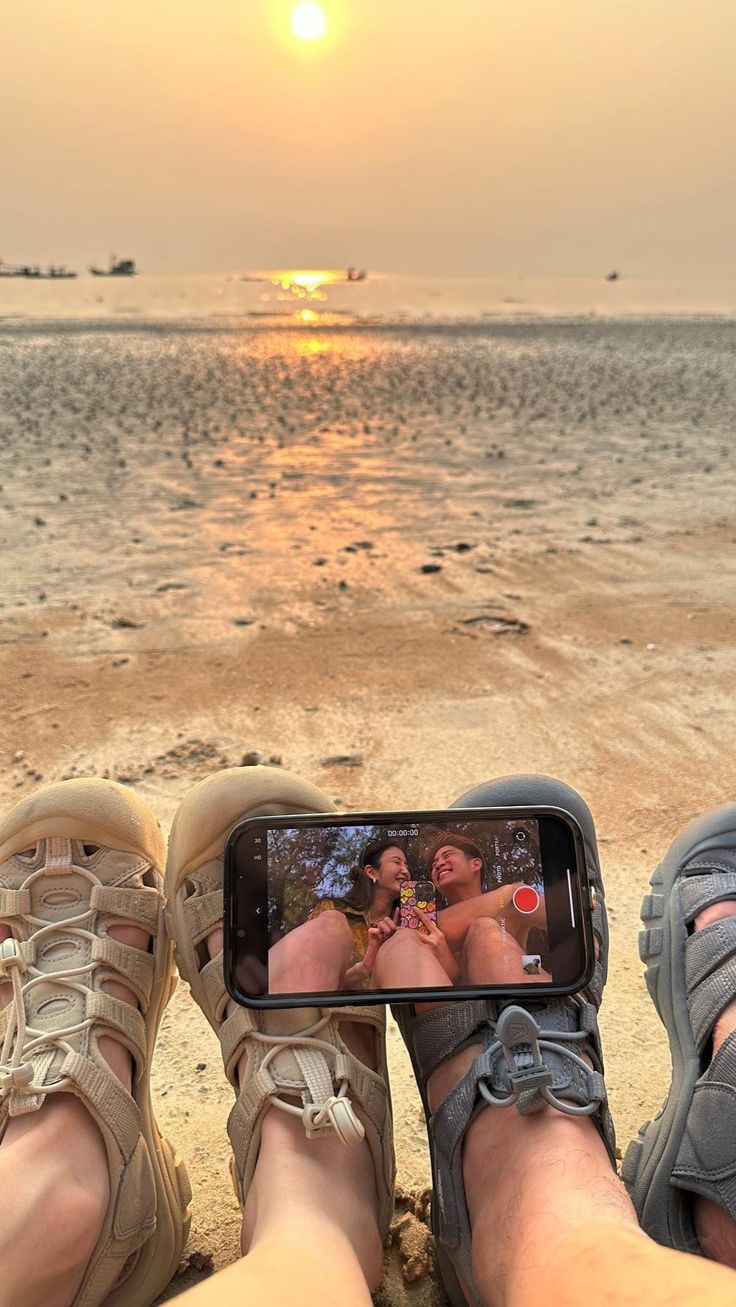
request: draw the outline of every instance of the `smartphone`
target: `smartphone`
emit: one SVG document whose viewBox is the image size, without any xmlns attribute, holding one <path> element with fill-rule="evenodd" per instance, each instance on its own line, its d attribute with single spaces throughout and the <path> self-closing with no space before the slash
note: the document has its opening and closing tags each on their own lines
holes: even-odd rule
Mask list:
<svg viewBox="0 0 736 1307">
<path fill-rule="evenodd" d="M 436 897 L 434 885 L 431 881 L 423 880 L 405 880 L 400 886 L 400 912 L 399 923 L 400 927 L 417 930 L 425 934 L 429 933 L 425 925 L 414 909 L 417 908 L 436 925 L 437 918 Z"/>
<path fill-rule="evenodd" d="M 254 817 L 239 821 L 230 832 L 225 847 L 225 982 L 230 995 L 241 1005 L 259 1008 L 429 1001 L 471 998 L 574 993 L 587 985 L 595 968 L 591 908 L 582 832 L 571 814 L 550 806 Z M 419 899 L 445 938 L 430 974 L 422 950 L 430 948 L 411 925 Z"/>
</svg>

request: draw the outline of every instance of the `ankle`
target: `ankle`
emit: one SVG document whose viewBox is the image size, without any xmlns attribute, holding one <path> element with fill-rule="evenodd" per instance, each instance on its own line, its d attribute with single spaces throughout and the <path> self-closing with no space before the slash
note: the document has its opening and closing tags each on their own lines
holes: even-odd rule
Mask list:
<svg viewBox="0 0 736 1307">
<path fill-rule="evenodd" d="M 736 1222 L 716 1203 L 700 1195 L 696 1195 L 694 1201 L 694 1220 L 700 1246 L 706 1258 L 736 1270 Z"/>
<path fill-rule="evenodd" d="M 258 1163 L 243 1214 L 241 1245 L 244 1254 L 280 1239 L 293 1243 L 297 1231 L 299 1241 L 313 1246 L 342 1247 L 342 1259 L 353 1260 L 363 1280 L 374 1289 L 382 1275 L 382 1250 L 377 1223 L 377 1199 L 373 1163 L 366 1140 L 347 1147 L 333 1135 L 307 1140 L 301 1121 L 272 1107 L 264 1119 Z"/>
</svg>

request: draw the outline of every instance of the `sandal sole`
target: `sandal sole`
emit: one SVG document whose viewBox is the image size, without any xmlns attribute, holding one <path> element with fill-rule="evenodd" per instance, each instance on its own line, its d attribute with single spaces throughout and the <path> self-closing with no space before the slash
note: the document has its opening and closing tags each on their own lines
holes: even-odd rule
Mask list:
<svg viewBox="0 0 736 1307">
<path fill-rule="evenodd" d="M 736 850 L 736 805 L 725 805 L 692 822 L 673 843 L 650 879 L 651 892 L 642 899 L 641 918 L 645 928 L 639 935 L 640 958 L 646 965 L 645 982 L 668 1038 L 672 1064 L 672 1080 L 666 1101 L 656 1116 L 640 1128 L 639 1137 L 628 1145 L 621 1173 L 643 1229 L 660 1244 L 697 1253 L 700 1247 L 693 1235 L 687 1192 L 671 1186 L 670 1177 L 680 1146 L 696 1083 L 703 1071 L 692 1035 L 685 988 L 685 950 L 687 937 L 678 896 L 672 892 L 686 862 L 715 849 Z"/>
</svg>

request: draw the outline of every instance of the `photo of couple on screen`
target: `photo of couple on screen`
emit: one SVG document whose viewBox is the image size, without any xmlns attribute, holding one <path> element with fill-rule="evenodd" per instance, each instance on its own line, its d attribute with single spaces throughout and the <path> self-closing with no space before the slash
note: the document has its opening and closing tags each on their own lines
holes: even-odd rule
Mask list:
<svg viewBox="0 0 736 1307">
<path fill-rule="evenodd" d="M 268 838 L 269 992 L 279 993 L 280 955 L 299 951 L 306 964 L 317 955 L 326 993 L 542 982 L 550 980 L 546 908 L 537 823 L 533 819 L 495 820 L 456 821 L 444 828 L 423 823 L 400 831 L 389 826 L 338 826 L 272 830 Z"/>
</svg>

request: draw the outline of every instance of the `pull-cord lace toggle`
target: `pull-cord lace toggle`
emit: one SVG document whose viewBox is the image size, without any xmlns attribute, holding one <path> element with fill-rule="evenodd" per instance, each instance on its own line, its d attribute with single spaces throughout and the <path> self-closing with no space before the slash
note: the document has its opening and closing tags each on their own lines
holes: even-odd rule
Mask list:
<svg viewBox="0 0 736 1307">
<path fill-rule="evenodd" d="M 316 1037 L 332 1017 L 329 1013 L 307 1030 L 286 1035 L 278 1035 L 265 1032 L 254 1032 L 255 1039 L 271 1046 L 261 1065 L 261 1070 L 268 1070 L 279 1053 L 288 1049 L 293 1055 L 305 1080 L 301 1108 L 282 1099 L 279 1092 L 268 1095 L 273 1107 L 302 1118 L 307 1138 L 313 1138 L 334 1131 L 342 1143 L 348 1146 L 363 1139 L 366 1131 L 347 1096 L 349 1085 L 344 1077 L 334 1083 L 325 1055 L 334 1057 L 335 1049 L 331 1044 Z"/>
<path fill-rule="evenodd" d="M 517 1006 L 508 1006 L 502 1013 L 496 1025 L 496 1040 L 489 1050 L 490 1065 L 501 1052 L 506 1064 L 505 1073 L 481 1079 L 478 1084 L 479 1092 L 490 1106 L 504 1107 L 514 1104 L 522 1115 L 538 1110 L 546 1103 L 565 1114 L 577 1116 L 594 1114 L 605 1096 L 602 1076 L 594 1071 L 579 1055 L 550 1036 L 555 1032 L 543 1032 L 529 1012 Z M 559 1097 L 552 1089 L 553 1076 L 543 1057 L 544 1050 L 566 1059 L 584 1075 L 588 1085 L 589 1101 L 583 1104 L 573 1103 Z M 565 1040 L 580 1042 L 585 1038 L 585 1031 L 564 1033 Z"/>
</svg>

